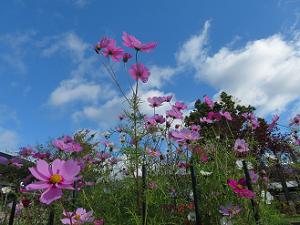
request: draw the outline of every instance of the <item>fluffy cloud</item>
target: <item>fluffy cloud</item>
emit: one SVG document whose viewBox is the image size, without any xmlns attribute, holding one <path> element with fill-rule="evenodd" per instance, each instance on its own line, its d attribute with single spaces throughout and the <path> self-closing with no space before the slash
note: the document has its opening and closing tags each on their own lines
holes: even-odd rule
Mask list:
<svg viewBox="0 0 300 225">
<path fill-rule="evenodd" d="M 6 151 L 16 150 L 19 143 L 19 138 L 18 134 L 14 131 L 8 129 L 0 128 L 0 145 L 1 151 L 5 150 Z"/>
<path fill-rule="evenodd" d="M 206 47 L 208 34 L 209 22 L 206 22 L 204 28 L 199 34 L 195 35 L 185 42 L 177 54 L 178 67 L 193 68 L 197 79 L 209 84 L 217 90 L 224 90 L 237 97 L 245 104 L 251 104 L 257 107 L 260 114 L 263 115 L 274 112 L 283 112 L 289 104 L 295 101 L 299 101 L 299 89 L 298 85 L 300 80 L 300 37 L 296 35 L 290 39 L 281 34 L 277 34 L 261 39 L 250 41 L 240 48 L 236 49 L 231 49 L 227 47 L 222 48 L 214 54 L 209 54 Z"/>
<path fill-rule="evenodd" d="M 71 80 L 66 80 L 62 81 L 58 87 L 52 92 L 50 96 L 49 103 L 54 106 L 60 106 L 70 102 L 79 101 L 88 102 L 97 100 L 100 96 L 102 90 L 100 86 L 94 83 L 85 81 L 80 79 L 69 79 Z"/>
</svg>

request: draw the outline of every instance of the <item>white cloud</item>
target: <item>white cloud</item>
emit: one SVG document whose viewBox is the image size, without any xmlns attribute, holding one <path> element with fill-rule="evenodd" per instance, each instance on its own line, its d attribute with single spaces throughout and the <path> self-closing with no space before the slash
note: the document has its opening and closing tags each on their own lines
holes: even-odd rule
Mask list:
<svg viewBox="0 0 300 225">
<path fill-rule="evenodd" d="M 283 112 L 290 102 L 299 101 L 300 61 L 300 37 L 296 36 L 291 39 L 287 39 L 284 35 L 277 34 L 261 39 L 250 41 L 240 48 L 236 49 L 231 49 L 227 46 L 222 48 L 214 54 L 209 55 L 206 47 L 209 24 L 210 23 L 206 22 L 203 30 L 198 34 L 187 40 L 177 54 L 178 66 L 186 69 L 190 68 L 194 69 L 196 78 L 209 84 L 216 89 L 226 91 L 240 99 L 245 104 L 250 104 L 258 107 L 258 112 L 262 115 L 275 112 Z"/>
<path fill-rule="evenodd" d="M 35 36 L 35 32 L 31 31 L 27 31 L 29 32 L 16 33 L 12 34 L 6 34 L 0 35 L 0 46 L 1 50 L 0 57 L 0 69 L 4 70 L 9 69 L 12 71 L 23 74 L 27 72 L 27 69 L 25 61 L 25 55 L 32 40 L 33 36 Z"/>
<path fill-rule="evenodd" d="M 49 99 L 49 103 L 54 106 L 62 106 L 68 103 L 80 101 L 83 102 L 94 102 L 98 100 L 99 99 L 106 99 L 116 94 L 115 93 L 115 92 L 107 87 L 101 87 L 100 85 L 93 82 L 87 82 L 86 80 L 74 78 L 73 79 L 67 80 L 63 80 L 60 84 L 51 94 Z"/>
<path fill-rule="evenodd" d="M 18 134 L 14 131 L 8 129 L 0 128 L 0 150 L 3 151 L 12 151 L 17 150 L 17 147 L 19 143 L 19 138 Z"/>
<path fill-rule="evenodd" d="M 146 85 L 147 88 L 161 88 L 168 82 L 170 82 L 172 77 L 177 73 L 178 73 L 178 69 L 177 68 L 167 67 L 160 67 L 156 65 L 153 65 L 149 68 L 151 73 L 149 79 L 148 83 Z"/>
</svg>

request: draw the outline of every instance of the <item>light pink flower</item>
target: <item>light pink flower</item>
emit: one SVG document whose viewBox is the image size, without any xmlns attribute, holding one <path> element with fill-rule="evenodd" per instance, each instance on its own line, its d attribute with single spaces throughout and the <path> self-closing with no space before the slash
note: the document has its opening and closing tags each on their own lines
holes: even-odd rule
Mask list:
<svg viewBox="0 0 300 225">
<path fill-rule="evenodd" d="M 214 105 L 214 102 L 207 96 L 205 96 L 204 99 L 204 103 L 211 109 L 213 109 Z"/>
<path fill-rule="evenodd" d="M 84 208 L 77 208 L 75 212 L 68 212 L 64 211 L 63 214 L 66 218 L 61 219 L 61 222 L 64 224 L 68 224 L 79 225 L 87 223 L 90 223 L 94 221 L 94 219 L 92 215 L 94 213 L 91 211 L 87 212 Z"/>
<path fill-rule="evenodd" d="M 231 121 L 232 119 L 232 117 L 230 113 L 226 111 L 223 111 L 223 110 L 218 113 L 225 118 L 227 120 Z"/>
<path fill-rule="evenodd" d="M 149 71 L 143 64 L 139 63 L 137 64 L 133 64 L 129 70 L 129 74 L 131 75 L 133 79 L 137 81 L 138 80 L 140 79 L 143 83 L 145 83 L 147 82 L 150 75 L 150 73 Z"/>
<path fill-rule="evenodd" d="M 175 108 L 170 109 L 172 110 L 167 110 L 166 113 L 167 117 L 170 117 L 174 119 L 183 119 L 183 115 L 182 112 Z"/>
<path fill-rule="evenodd" d="M 243 154 L 248 152 L 249 150 L 248 145 L 245 141 L 244 139 L 236 139 L 234 146 L 234 151 L 237 153 Z"/>
<path fill-rule="evenodd" d="M 76 142 L 72 137 L 68 136 L 65 136 L 61 139 L 57 139 L 52 142 L 52 145 L 56 148 L 62 151 L 69 152 L 78 152 L 82 151 L 82 148 L 79 143 Z"/>
<path fill-rule="evenodd" d="M 137 51 L 141 51 L 148 52 L 153 49 L 157 46 L 157 43 L 153 42 L 146 43 L 144 44 L 135 37 L 125 32 L 123 32 L 122 38 L 124 46 L 135 49 Z"/>
<path fill-rule="evenodd" d="M 147 152 L 149 156 L 154 157 L 160 157 L 161 155 L 161 153 L 160 152 L 153 149 L 148 149 Z"/>
<path fill-rule="evenodd" d="M 185 128 L 181 130 L 174 130 L 170 132 L 170 137 L 171 137 L 177 141 L 179 143 L 184 143 L 188 144 L 193 141 L 197 141 L 200 137 L 198 132 L 190 130 L 190 129 Z"/>
<path fill-rule="evenodd" d="M 173 108 L 174 108 L 180 111 L 183 110 L 187 109 L 187 106 L 182 102 L 177 101 L 172 107 Z"/>
<path fill-rule="evenodd" d="M 279 119 L 279 115 L 274 115 L 271 122 L 268 127 L 268 131 L 271 132 L 274 128 L 275 127 L 277 122 Z"/>
<path fill-rule="evenodd" d="M 149 106 L 153 107 L 153 108 L 161 106 L 165 101 L 165 98 L 163 97 L 159 97 L 153 96 L 155 97 L 148 97 L 147 100 L 149 102 Z"/>
<path fill-rule="evenodd" d="M 38 160 L 36 166 L 29 168 L 30 172 L 35 178 L 39 180 L 38 182 L 30 184 L 26 186 L 26 190 L 30 191 L 33 190 L 41 190 L 45 191 L 41 194 L 40 200 L 42 203 L 49 204 L 56 200 L 61 198 L 63 193 L 61 189 L 68 189 L 72 190 L 74 181 L 78 179 L 76 176 L 80 173 L 80 167 L 76 161 L 72 160 L 68 160 L 66 161 L 58 159 L 55 159 L 50 166 L 46 161 L 42 160 Z"/>
</svg>

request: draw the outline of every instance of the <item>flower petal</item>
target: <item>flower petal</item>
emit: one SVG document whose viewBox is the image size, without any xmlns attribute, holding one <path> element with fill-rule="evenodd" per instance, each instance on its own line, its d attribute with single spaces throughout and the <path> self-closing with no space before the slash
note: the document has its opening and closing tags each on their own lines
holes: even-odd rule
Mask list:
<svg viewBox="0 0 300 225">
<path fill-rule="evenodd" d="M 48 188 L 45 192 L 43 192 L 40 198 L 40 202 L 44 203 L 48 205 L 52 203 L 54 201 L 61 198 L 63 193 L 62 194 L 62 190 L 54 187 L 52 187 Z"/>
</svg>

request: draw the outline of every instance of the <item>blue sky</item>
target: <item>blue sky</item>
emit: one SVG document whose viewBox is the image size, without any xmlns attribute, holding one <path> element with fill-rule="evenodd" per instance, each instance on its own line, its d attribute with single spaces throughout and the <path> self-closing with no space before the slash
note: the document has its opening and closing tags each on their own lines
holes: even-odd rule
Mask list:
<svg viewBox="0 0 300 225">
<path fill-rule="evenodd" d="M 243 102 L 257 106 L 259 114 L 269 117 L 274 113 L 281 113 L 283 125 L 294 114 L 300 111 L 300 92 L 298 86 L 300 79 L 300 37 L 299 33 L 300 1 L 294 0 L 261 1 L 257 0 L 246 1 L 234 0 L 223 1 L 209 0 L 191 0 L 187 1 L 173 0 L 164 0 L 140 1 L 136 0 L 118 1 L 74 0 L 11 0 L 2 2 L 0 10 L 0 93 L 0 149 L 12 151 L 21 146 L 47 142 L 51 138 L 73 133 L 80 128 L 88 128 L 100 132 L 112 125 L 115 117 L 121 110 L 122 98 L 101 66 L 97 57 L 92 48 L 99 38 L 105 35 L 117 39 L 120 46 L 122 32 L 127 31 L 143 41 L 156 41 L 160 44 L 151 54 L 142 54 L 142 60 L 152 70 L 149 85 L 142 88 L 141 93 L 146 97 L 155 94 L 173 93 L 176 99 L 192 104 L 194 100 L 206 94 L 215 97 L 220 90 L 224 90 L 236 96 Z M 122 67 L 115 65 L 116 69 L 124 87 L 128 87 L 127 79 Z"/>
</svg>

